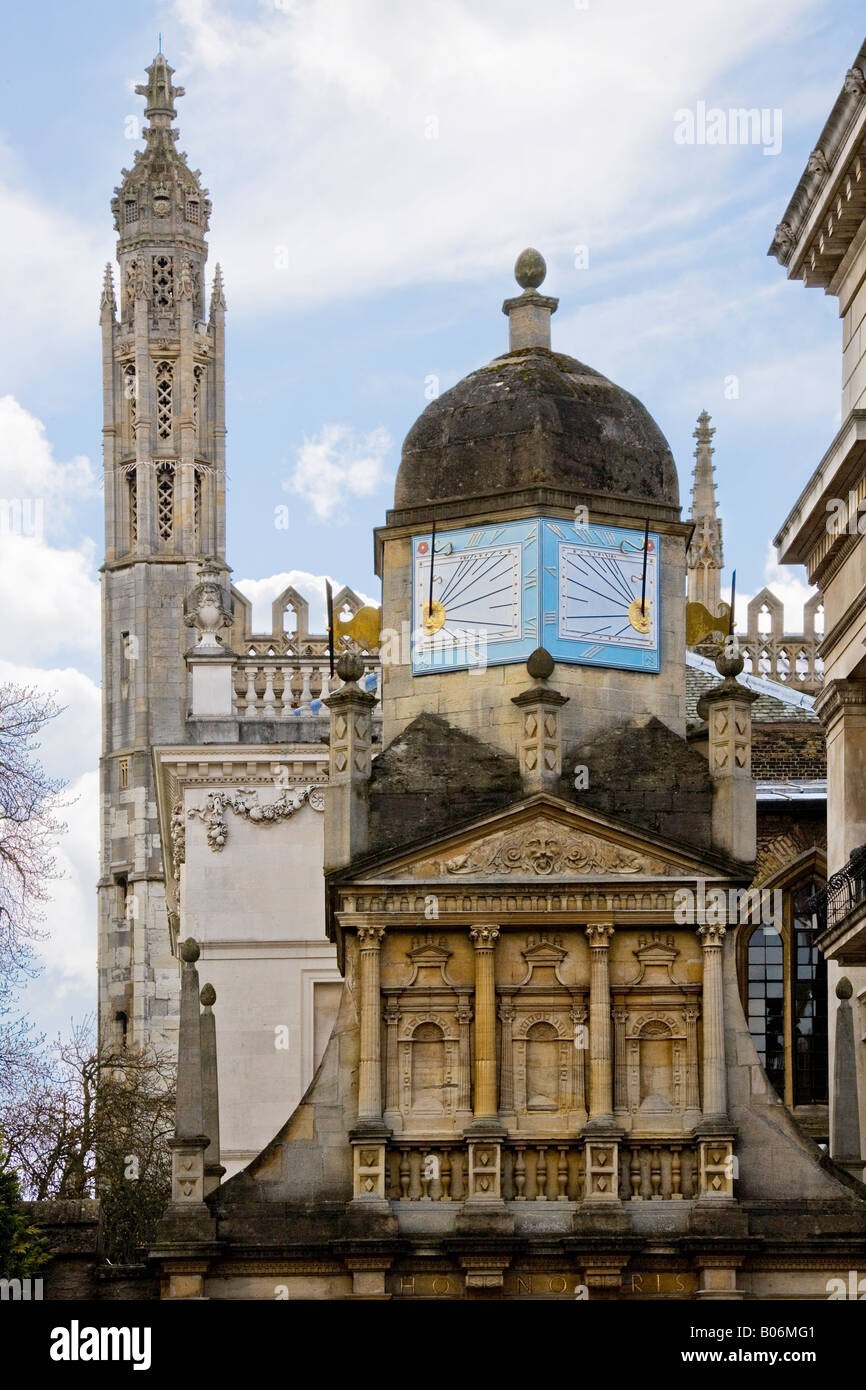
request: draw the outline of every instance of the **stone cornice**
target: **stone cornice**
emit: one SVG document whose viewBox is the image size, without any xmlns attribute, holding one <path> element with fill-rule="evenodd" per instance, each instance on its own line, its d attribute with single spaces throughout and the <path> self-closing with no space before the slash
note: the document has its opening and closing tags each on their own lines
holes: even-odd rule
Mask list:
<svg viewBox="0 0 866 1390">
<path fill-rule="evenodd" d="M 790 278 L 802 278 L 807 284 L 828 287 L 861 221 L 866 202 L 866 167 L 857 164 L 866 122 L 866 46 L 864 42 L 857 55 L 780 222 L 768 251 L 787 269 Z M 851 212 L 852 199 L 857 209 Z"/>
<path fill-rule="evenodd" d="M 816 699 L 814 707 L 823 724 L 826 729 L 845 709 L 866 706 L 866 681 L 833 680 L 826 685 Z"/>
</svg>

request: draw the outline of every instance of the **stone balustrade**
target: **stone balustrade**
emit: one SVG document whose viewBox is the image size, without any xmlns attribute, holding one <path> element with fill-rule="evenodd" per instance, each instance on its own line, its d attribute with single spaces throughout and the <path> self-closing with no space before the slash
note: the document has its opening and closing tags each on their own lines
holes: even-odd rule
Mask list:
<svg viewBox="0 0 866 1390">
<path fill-rule="evenodd" d="M 502 1196 L 506 1202 L 544 1201 L 577 1202 L 585 1198 L 585 1157 L 583 1140 L 559 1137 L 544 1139 L 507 1140 L 502 1149 Z M 467 1195 L 468 1155 L 462 1141 L 403 1139 L 397 1137 L 387 1146 L 385 1187 L 388 1198 L 397 1201 L 463 1201 Z M 699 1162 L 696 1143 L 692 1139 L 623 1138 L 619 1152 L 619 1197 L 626 1202 L 692 1199 L 699 1194 Z"/>
</svg>

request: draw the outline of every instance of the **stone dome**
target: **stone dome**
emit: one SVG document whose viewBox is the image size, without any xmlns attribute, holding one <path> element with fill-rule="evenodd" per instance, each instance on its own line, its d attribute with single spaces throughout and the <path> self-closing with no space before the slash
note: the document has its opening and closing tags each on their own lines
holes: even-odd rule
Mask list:
<svg viewBox="0 0 866 1390">
<path fill-rule="evenodd" d="M 545 487 L 574 494 L 574 498 L 607 495 L 679 508 L 678 481 L 674 461 L 665 437 L 641 402 L 598 372 L 568 356 L 538 345 L 509 351 L 467 377 L 428 405 L 406 437 L 395 487 L 395 508 L 402 509 L 443 501 Z"/>
</svg>

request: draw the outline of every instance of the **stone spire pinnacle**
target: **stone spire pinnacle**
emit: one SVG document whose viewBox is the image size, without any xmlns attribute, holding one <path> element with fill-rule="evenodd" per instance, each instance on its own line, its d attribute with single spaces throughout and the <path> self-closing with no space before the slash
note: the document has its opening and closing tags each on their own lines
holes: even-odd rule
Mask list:
<svg viewBox="0 0 866 1390">
<path fill-rule="evenodd" d="M 688 552 L 688 601 L 702 603 L 712 615 L 717 612 L 720 599 L 721 572 L 723 567 L 722 526 L 718 511 L 714 473 L 712 440 L 716 429 L 710 425 L 710 416 L 704 409 L 698 417 L 697 426 L 693 433 L 696 443 L 690 518 L 696 526 Z"/>
<path fill-rule="evenodd" d="M 217 263 L 215 269 L 210 302 L 211 314 L 216 309 L 226 309 L 226 303 L 221 268 L 221 264 Z"/>
<path fill-rule="evenodd" d="M 514 268 L 515 278 L 524 291 L 521 295 L 507 300 L 503 303 L 503 312 L 509 317 L 509 350 L 513 351 L 538 347 L 550 349 L 550 317 L 558 306 L 558 299 L 542 295 L 537 292 L 546 275 L 546 264 L 542 254 L 533 248 L 527 248 L 518 257 Z"/>
<path fill-rule="evenodd" d="M 135 86 L 136 93 L 146 98 L 145 116 L 153 127 L 168 127 L 176 117 L 175 100 L 186 93 L 183 87 L 175 87 L 170 80 L 175 70 L 169 66 L 164 56 L 160 51 L 155 57 L 150 67 L 146 69 L 148 83 Z"/>
<path fill-rule="evenodd" d="M 100 310 L 109 310 L 113 318 L 116 311 L 116 304 L 111 263 L 106 263 L 102 290 L 100 300 Z"/>
</svg>

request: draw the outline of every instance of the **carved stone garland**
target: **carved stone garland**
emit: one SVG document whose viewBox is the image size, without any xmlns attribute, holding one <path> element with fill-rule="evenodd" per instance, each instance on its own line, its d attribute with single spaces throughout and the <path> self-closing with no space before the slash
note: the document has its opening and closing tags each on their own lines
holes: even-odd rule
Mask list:
<svg viewBox="0 0 866 1390">
<path fill-rule="evenodd" d="M 205 807 L 191 807 L 187 813 L 189 818 L 197 817 L 207 825 L 207 841 L 212 851 L 220 852 L 226 843 L 228 830 L 225 814 L 227 810 L 257 825 L 270 825 L 291 817 L 306 804 L 314 811 L 321 812 L 324 808 L 324 789 L 320 786 L 311 785 L 305 787 L 287 788 L 275 802 L 259 804 L 257 789 L 220 790 L 208 793 Z"/>
</svg>

